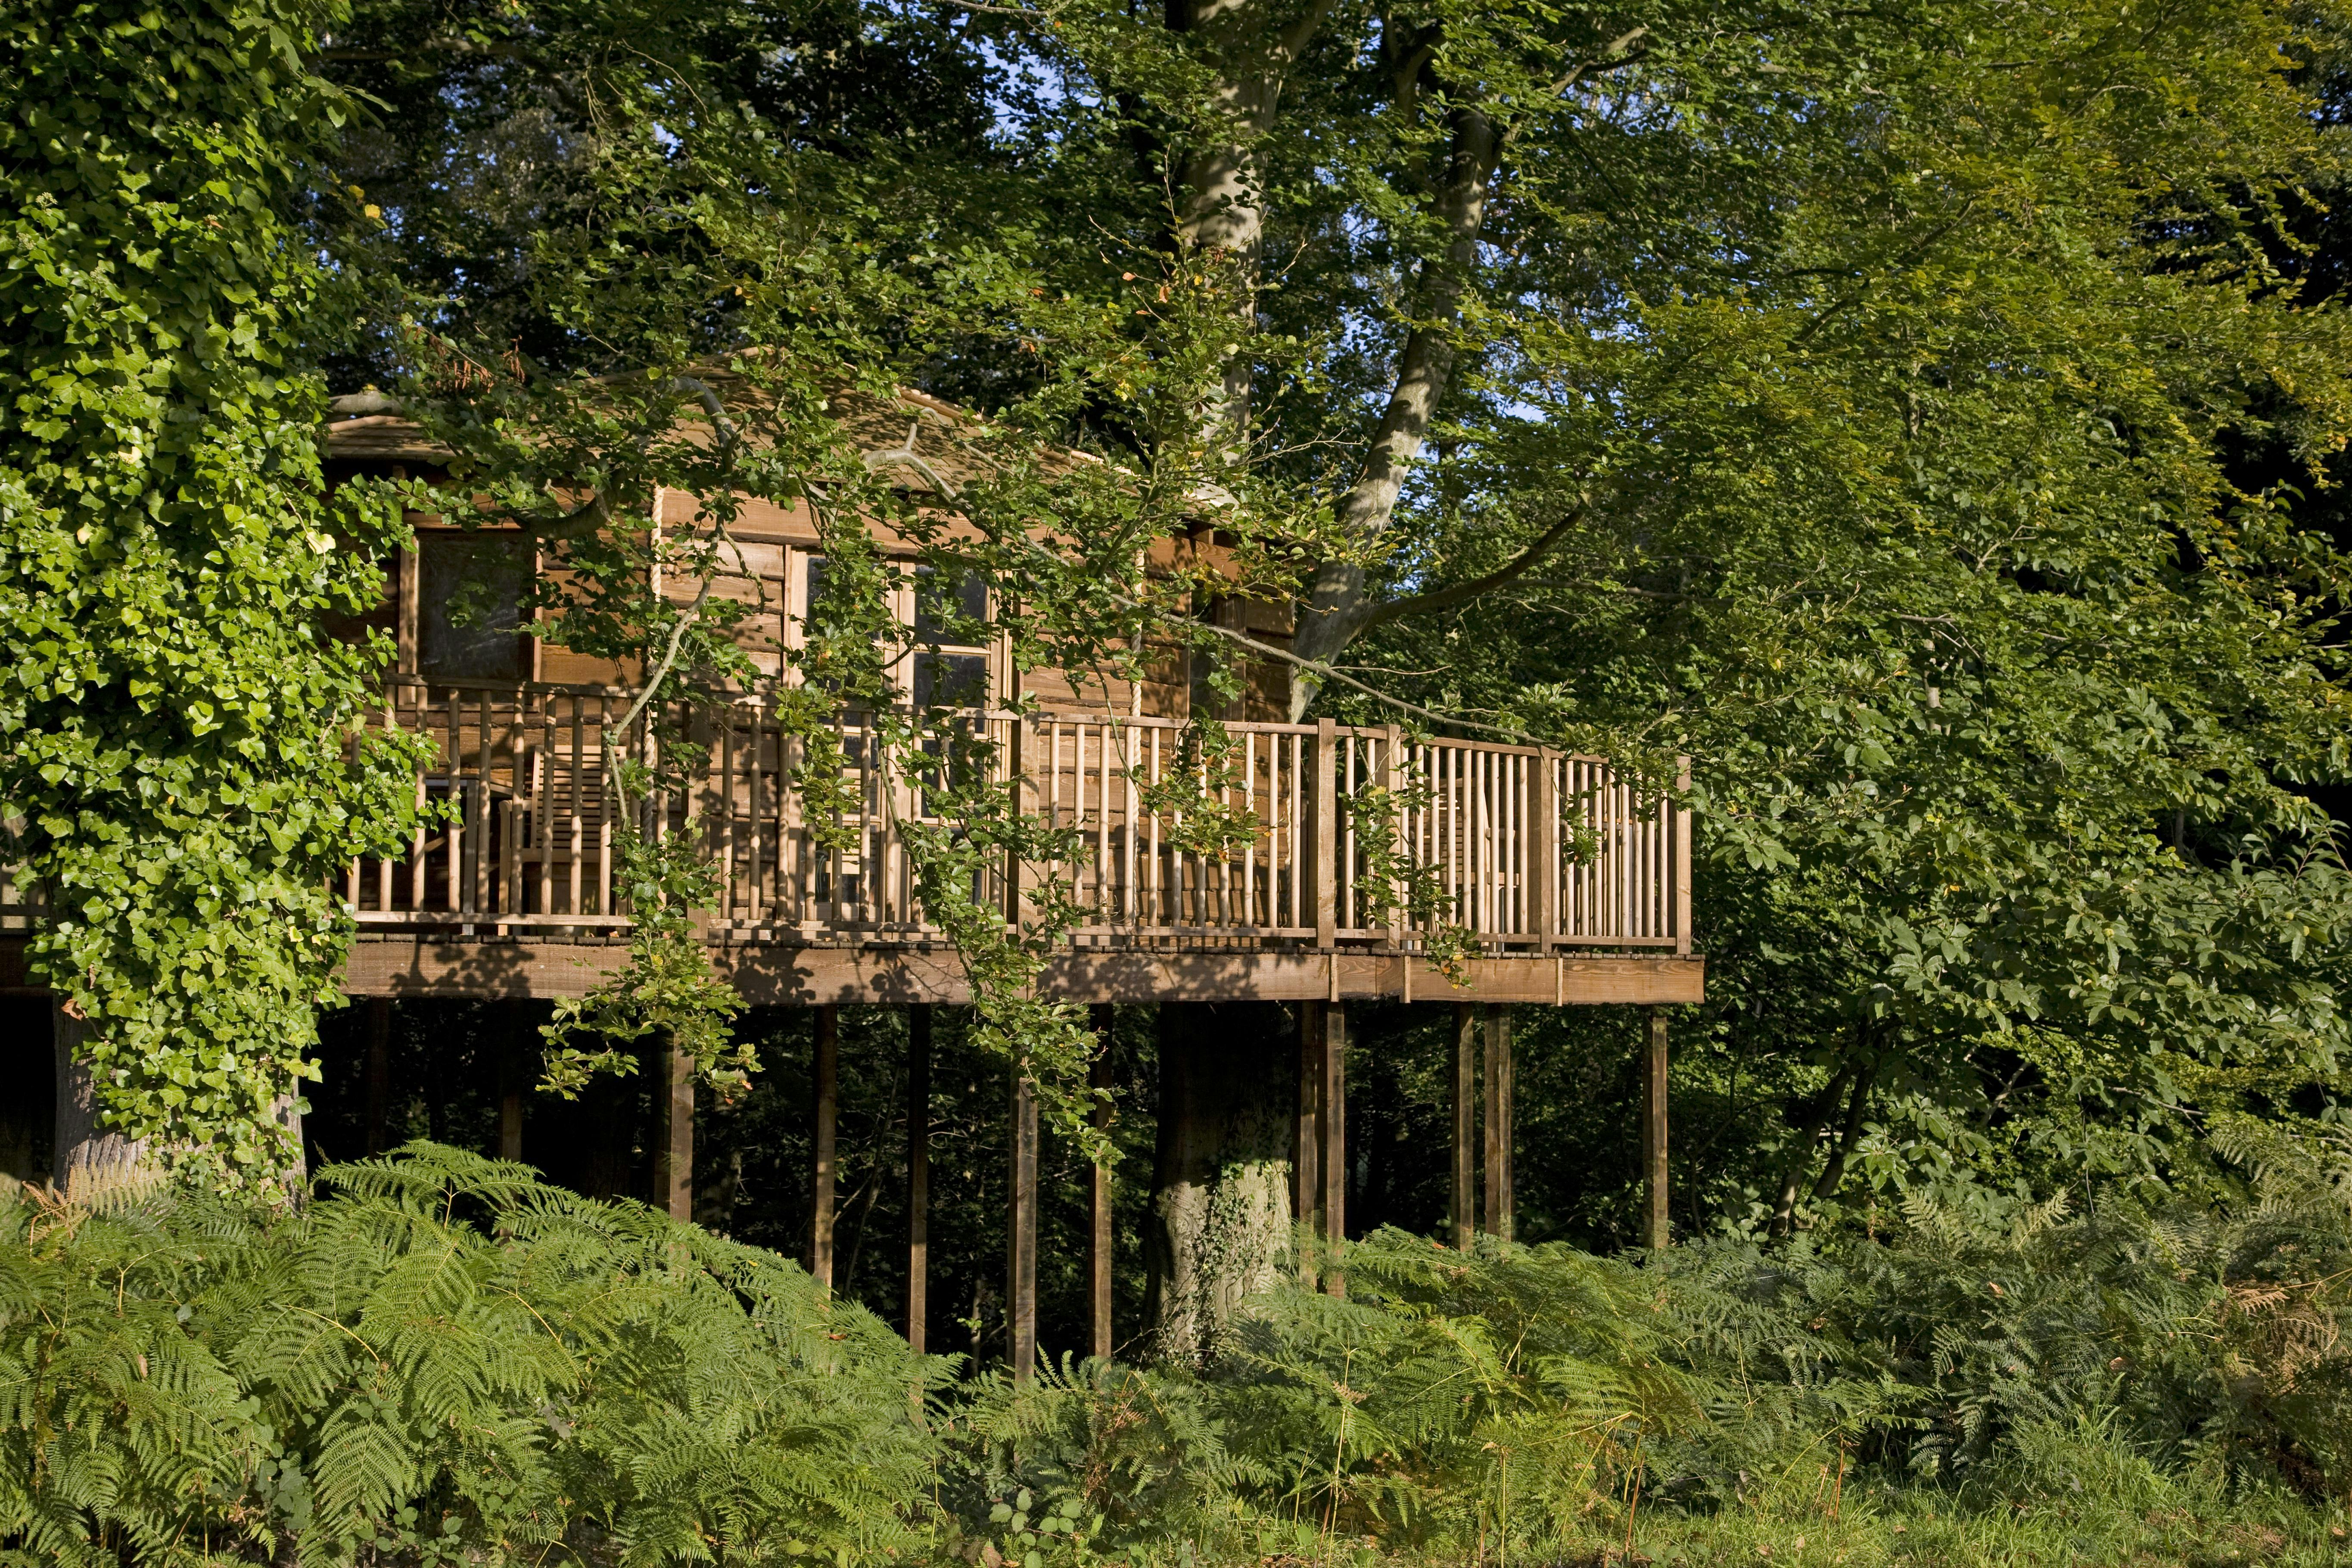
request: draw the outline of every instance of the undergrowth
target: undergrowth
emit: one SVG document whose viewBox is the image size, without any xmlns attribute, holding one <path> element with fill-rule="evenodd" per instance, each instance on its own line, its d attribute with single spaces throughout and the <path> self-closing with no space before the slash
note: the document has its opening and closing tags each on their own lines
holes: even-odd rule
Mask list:
<svg viewBox="0 0 2352 1568">
<path fill-rule="evenodd" d="M 2238 1151 L 2252 1174 L 2242 1201 L 2191 1212 L 2032 1210 L 2000 1232 L 1916 1206 L 1897 1235 L 1773 1251 L 1726 1241 L 1618 1260 L 1553 1246 L 1454 1251 L 1390 1231 L 1349 1248 L 1347 1300 L 1292 1291 L 1260 1301 L 1218 1366 L 1194 1373 L 1065 1360 L 1024 1387 L 916 1356 L 870 1312 L 826 1299 L 794 1265 L 624 1204 L 590 1202 L 541 1184 L 527 1170 L 425 1144 L 326 1173 L 319 1197 L 291 1214 L 199 1194 L 131 1191 L 92 1211 L 33 1193 L 0 1205 L 0 1554 L 14 1563 L 968 1563 L 1046 1568 L 1097 1563 L 1916 1563 L 2341 1562 L 2352 1458 L 2352 1356 L 2342 1342 L 2352 1250 L 2341 1151 L 2279 1142 Z"/>
</svg>

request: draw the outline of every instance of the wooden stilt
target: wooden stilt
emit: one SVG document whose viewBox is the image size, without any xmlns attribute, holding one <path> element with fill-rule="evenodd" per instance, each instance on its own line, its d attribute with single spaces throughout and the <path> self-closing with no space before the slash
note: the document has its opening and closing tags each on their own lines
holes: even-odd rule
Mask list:
<svg viewBox="0 0 2352 1568">
<path fill-rule="evenodd" d="M 1109 1163 L 1097 1163 L 1090 1171 L 1090 1226 L 1088 1253 L 1090 1354 L 1108 1361 L 1113 1350 L 1113 1171 Z M 1096 1130 L 1107 1137 L 1111 1121 L 1109 1045 L 1114 1013 L 1109 1005 L 1097 1004 L 1091 1010 L 1091 1022 L 1098 1041 L 1089 1072 L 1089 1087 L 1096 1093 L 1091 1117 Z"/>
<path fill-rule="evenodd" d="M 1322 1086 L 1318 1105 L 1322 1146 L 1318 1163 L 1323 1181 L 1323 1197 L 1319 1215 L 1323 1238 L 1335 1247 L 1346 1239 L 1346 1175 L 1345 1068 L 1347 1041 L 1345 1004 L 1334 1001 L 1320 1005 Z M 1345 1274 L 1335 1261 L 1324 1270 L 1323 1287 L 1327 1293 L 1341 1298 L 1346 1294 Z"/>
<path fill-rule="evenodd" d="M 1660 1250 L 1670 1245 L 1668 1172 L 1668 1076 L 1667 1020 L 1664 1007 L 1652 1007 L 1646 1019 L 1643 1132 L 1644 1246 Z"/>
<path fill-rule="evenodd" d="M 1508 1005 L 1488 1004 L 1485 1010 L 1484 1106 L 1483 1110 L 1484 1230 L 1507 1242 L 1514 1237 L 1515 1225 L 1512 1161 L 1514 1136 L 1512 1022 Z"/>
<path fill-rule="evenodd" d="M 825 1005 L 815 1009 L 812 1079 L 814 1119 L 813 1138 L 814 1159 L 810 1272 L 820 1288 L 830 1291 L 834 1282 L 836 1156 L 838 1008 Z"/>
<path fill-rule="evenodd" d="M 1453 1063 L 1451 1220 L 1452 1245 L 1458 1250 L 1470 1250 L 1475 1217 L 1475 1054 L 1477 1047 L 1477 1009 L 1474 1004 L 1456 1003 Z"/>
<path fill-rule="evenodd" d="M 365 1150 L 370 1156 L 383 1152 L 388 1145 L 390 1086 L 389 1048 L 391 998 L 379 996 L 369 998 L 366 1068 L 366 1116 Z"/>
<path fill-rule="evenodd" d="M 919 1354 L 926 1352 L 928 1308 L 928 1233 L 929 1183 L 929 1136 L 932 1011 L 930 1005 L 915 1005 L 908 1009 L 908 1246 L 906 1336 L 911 1348 Z"/>
<path fill-rule="evenodd" d="M 509 1002 L 504 1005 L 510 1012 L 508 1037 L 502 1044 L 499 1058 L 499 1158 L 509 1161 L 520 1161 L 522 1156 L 522 1129 L 524 1100 L 524 1033 L 527 1004 Z"/>
<path fill-rule="evenodd" d="M 1311 1001 L 1300 1004 L 1297 1098 L 1294 1147 L 1294 1202 L 1297 1223 L 1318 1243 L 1326 1234 L 1322 1223 L 1323 1185 L 1320 1163 L 1326 1039 L 1325 1003 Z M 1318 1264 L 1314 1247 L 1302 1247 L 1298 1266 L 1300 1287 L 1310 1289 L 1317 1284 Z"/>
<path fill-rule="evenodd" d="M 1013 1093 L 1011 1153 L 1011 1206 L 1008 1240 L 1007 1313 L 1008 1357 L 1014 1381 L 1024 1384 L 1033 1379 L 1036 1350 L 1036 1308 L 1038 1121 L 1034 1088 L 1024 1073 L 1016 1068 Z"/>
<path fill-rule="evenodd" d="M 660 1052 L 666 1081 L 665 1134 L 656 1161 L 656 1191 L 669 1215 L 677 1221 L 692 1220 L 694 1125 L 694 1058 L 667 1043 Z"/>
</svg>

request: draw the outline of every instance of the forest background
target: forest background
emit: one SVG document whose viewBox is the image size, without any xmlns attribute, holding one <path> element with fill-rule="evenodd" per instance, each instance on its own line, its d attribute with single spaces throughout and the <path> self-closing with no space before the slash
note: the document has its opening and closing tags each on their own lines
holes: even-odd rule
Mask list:
<svg viewBox="0 0 2352 1568">
<path fill-rule="evenodd" d="M 9 1362 L 12 1550 L 140 1552 L 604 1552 L 1204 1555 L 1653 1552 L 1990 1560 L 2338 1552 L 2346 1492 L 2345 931 L 2342 444 L 2352 425 L 2343 310 L 2341 16 L 2252 4 L 1257 6 L 222 4 L 28 6 L 8 17 L 5 603 L 20 658 L 0 680 L 10 833 L 68 902 L 35 960 L 85 1016 L 100 1100 L 123 1133 L 203 1152 L 207 1179 L 111 1215 L 18 1203 L 8 1321 L 49 1325 Z M 1071 1368 L 1028 1394 L 913 1367 L 849 1301 L 896 1302 L 896 1015 L 847 1020 L 843 1303 L 761 1258 L 433 1152 L 340 1177 L 300 1214 L 239 1206 L 270 1182 L 287 1089 L 325 1062 L 308 1131 L 328 1160 L 360 1152 L 351 1016 L 316 1010 L 343 934 L 320 876 L 400 818 L 387 778 L 318 739 L 364 691 L 368 662 L 300 629 L 370 586 L 322 542 L 396 540 L 396 496 L 318 497 L 315 434 L 326 394 L 394 388 L 517 515 L 560 527 L 554 479 L 614 499 L 713 477 L 714 455 L 663 446 L 665 373 L 727 359 L 774 411 L 744 488 L 856 483 L 811 412 L 838 385 L 914 385 L 988 416 L 1022 479 L 972 503 L 1019 519 L 1047 503 L 1091 561 L 1204 504 L 1244 543 L 1245 592 L 1297 604 L 1301 654 L 1361 683 L 1301 682 L 1311 711 L 1369 718 L 1385 700 L 1641 763 L 1691 756 L 1710 1001 L 1674 1020 L 1676 1259 L 1632 1264 L 1633 1021 L 1594 1009 L 1521 1018 L 1521 1252 L 1432 1268 L 1451 1019 L 1377 1008 L 1358 1020 L 1351 1213 L 1367 1236 L 1349 1306 L 1282 1296 L 1204 1365 Z M 1006 1059 L 1084 1065 L 1067 1020 L 1012 1013 L 944 1021 L 944 1066 L 974 1088 L 942 1127 L 940 1285 L 986 1370 Z M 711 1069 L 761 1068 L 704 1119 L 706 1229 L 791 1256 L 802 1246 L 805 1021 L 750 1015 Z M 401 1014 L 412 1131 L 483 1148 L 497 1067 L 541 1020 L 457 1006 Z M 1041 658 L 1114 651 L 1145 613 L 1019 554 L 1017 524 L 971 564 L 1023 587 Z M 1156 1021 L 1125 1010 L 1110 1042 L 1124 1238 L 1148 1232 Z M 719 642 L 621 598 L 588 630 L 724 675 Z M 239 1317 L 267 1300 L 333 1321 L 367 1352 L 346 1366 Z M 501 1293 L 562 1321 L 580 1365 L 535 1368 L 488 1304 Z M 1021 463 L 1063 447 L 1112 458 L 1137 485 L 1049 495 Z M 553 1150 L 597 1113 L 632 1125 L 627 1078 L 535 1112 Z M 431 1434 L 456 1411 L 501 1432 L 504 1493 Z M 1075 1248 L 1048 1249 L 1046 1343 L 1078 1341 Z M 1047 1228 L 1075 1237 L 1086 1146 L 1060 1138 Z M 775 1393 L 749 1410 L 715 1388 L 756 1340 Z M 725 1001 L 691 996 L 661 1028 L 724 1028 Z M 598 1276 L 642 1288 L 628 1310 L 562 1292 Z M 732 1467 L 676 1418 L 748 1435 Z M 622 1405 L 587 1460 L 575 1414 Z M 599 1194 L 636 1180 L 585 1167 L 552 1173 Z"/>
</svg>

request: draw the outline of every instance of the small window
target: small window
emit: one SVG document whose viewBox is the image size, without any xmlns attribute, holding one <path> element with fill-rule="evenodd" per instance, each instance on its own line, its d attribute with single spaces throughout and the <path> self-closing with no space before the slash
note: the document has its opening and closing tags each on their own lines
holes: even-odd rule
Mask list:
<svg viewBox="0 0 2352 1568">
<path fill-rule="evenodd" d="M 425 534 L 419 536 L 418 672 L 431 680 L 527 680 L 533 673 L 531 638 L 522 630 L 536 564 L 531 542 L 517 534 Z"/>
<path fill-rule="evenodd" d="M 989 660 L 984 654 L 962 654 L 919 651 L 915 657 L 913 681 L 913 701 L 917 709 L 949 708 L 977 708 L 984 705 L 989 694 Z"/>
<path fill-rule="evenodd" d="M 803 599 L 802 618 L 804 623 L 812 618 L 815 608 L 822 599 L 825 590 L 827 574 L 825 558 L 821 555 L 810 554 L 805 557 L 805 591 Z"/>
<path fill-rule="evenodd" d="M 915 641 L 923 646 L 971 647 L 986 635 L 983 628 L 988 617 L 988 591 L 985 577 L 974 571 L 954 572 L 951 584 L 942 584 L 939 572 L 928 566 L 918 568 L 915 576 Z"/>
</svg>

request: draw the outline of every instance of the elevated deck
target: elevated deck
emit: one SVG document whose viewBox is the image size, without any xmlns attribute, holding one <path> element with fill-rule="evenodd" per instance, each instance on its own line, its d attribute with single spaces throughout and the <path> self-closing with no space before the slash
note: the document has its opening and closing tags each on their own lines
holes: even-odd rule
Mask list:
<svg viewBox="0 0 2352 1568">
<path fill-rule="evenodd" d="M 1691 952 L 1689 813 L 1639 791 L 1603 759 L 1451 738 L 1416 742 L 1394 728 L 1233 723 L 1235 750 L 1217 776 L 1180 755 L 1178 721 L 1076 710 L 1026 716 L 975 713 L 1030 806 L 1075 836 L 1069 861 L 984 876 L 982 895 L 1012 910 L 1046 877 L 1063 881 L 1085 916 L 1040 987 L 1075 1001 L 1359 998 L 1643 1004 L 1698 1001 L 1705 966 Z M 630 919 L 614 885 L 614 836 L 604 778 L 607 749 L 645 747 L 644 732 L 619 733 L 629 694 L 616 688 L 522 683 L 444 683 L 398 677 L 372 721 L 432 735 L 438 753 L 415 779 L 419 800 L 454 802 L 454 820 L 419 832 L 404 857 L 352 863 L 340 888 L 360 927 L 344 988 L 359 995 L 545 996 L 579 994 L 622 962 Z M 755 1003 L 962 1002 L 970 995 L 958 957 L 917 897 L 904 826 L 929 819 L 922 788 L 888 775 L 857 721 L 839 730 L 852 801 L 845 848 L 820 847 L 787 782 L 804 763 L 765 698 L 747 695 L 701 721 L 709 764 L 688 790 L 651 803 L 648 827 L 700 836 L 719 871 L 719 894 L 704 928 L 715 967 Z M 1223 852 L 1202 852 L 1161 790 L 1178 773 L 1245 828 Z M 1383 878 L 1382 839 L 1430 871 L 1439 904 L 1416 918 Z M 1426 958 L 1433 927 L 1466 929 L 1480 950 L 1455 984 Z M 3 888 L 6 924 L 25 925 L 26 909 Z M 21 983 L 21 966 L 0 957 L 0 984 Z"/>
</svg>

